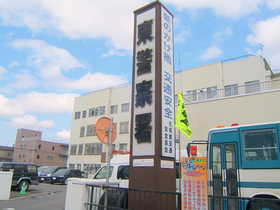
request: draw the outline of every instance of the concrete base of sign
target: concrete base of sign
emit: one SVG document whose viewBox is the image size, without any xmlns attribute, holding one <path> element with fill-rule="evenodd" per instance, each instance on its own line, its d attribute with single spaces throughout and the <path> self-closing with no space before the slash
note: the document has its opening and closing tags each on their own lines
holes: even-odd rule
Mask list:
<svg viewBox="0 0 280 210">
<path fill-rule="evenodd" d="M 176 174 L 174 169 L 158 168 L 156 169 L 152 167 L 135 167 L 137 168 L 132 168 L 129 181 L 130 187 L 136 189 L 143 190 L 143 192 L 139 194 L 129 190 L 128 201 L 129 209 L 138 210 L 148 209 L 159 210 L 176 210 L 176 195 L 170 195 L 163 192 L 176 192 Z M 149 190 L 154 191 L 160 191 L 157 193 L 152 193 L 148 192 Z"/>
<path fill-rule="evenodd" d="M 6 172 L 0 171 L 0 184 L 1 188 L 0 193 L 0 200 L 9 200 L 10 198 L 10 194 L 11 190 L 12 180 L 13 172 Z"/>
</svg>

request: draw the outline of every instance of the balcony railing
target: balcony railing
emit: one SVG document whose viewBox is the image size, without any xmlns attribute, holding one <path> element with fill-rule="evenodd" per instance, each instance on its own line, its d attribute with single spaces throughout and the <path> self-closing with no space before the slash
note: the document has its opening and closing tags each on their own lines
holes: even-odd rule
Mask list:
<svg viewBox="0 0 280 210">
<path fill-rule="evenodd" d="M 190 91 L 184 94 L 185 103 L 188 104 L 195 103 L 212 100 L 224 98 L 234 97 L 238 96 L 254 94 L 269 91 L 276 90 L 280 90 L 280 79 L 276 80 L 274 80 L 262 82 L 250 82 L 244 85 L 239 86 L 237 85 L 231 85 L 227 86 L 223 89 L 208 88 L 192 91 Z"/>
</svg>

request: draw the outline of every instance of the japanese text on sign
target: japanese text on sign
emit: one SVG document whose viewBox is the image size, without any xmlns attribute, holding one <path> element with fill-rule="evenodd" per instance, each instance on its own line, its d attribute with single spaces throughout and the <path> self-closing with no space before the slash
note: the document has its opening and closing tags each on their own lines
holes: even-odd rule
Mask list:
<svg viewBox="0 0 280 210">
<path fill-rule="evenodd" d="M 133 140 L 133 156 L 146 155 L 154 155 L 154 133 L 153 129 L 154 123 L 153 121 L 154 117 L 154 107 L 155 65 L 155 7 L 136 16 L 136 31 L 134 63 L 135 63 L 134 70 L 135 83 L 134 84 L 134 117 Z"/>
<path fill-rule="evenodd" d="M 164 8 L 162 11 L 162 127 L 162 135 L 163 139 L 162 146 L 162 155 L 168 157 L 175 157 L 175 144 L 174 121 L 174 85 L 173 54 L 173 34 L 172 17 Z"/>
</svg>

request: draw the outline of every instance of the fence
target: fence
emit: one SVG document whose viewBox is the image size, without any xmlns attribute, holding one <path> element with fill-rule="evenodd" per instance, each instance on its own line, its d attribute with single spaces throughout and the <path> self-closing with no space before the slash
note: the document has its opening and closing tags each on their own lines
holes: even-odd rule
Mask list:
<svg viewBox="0 0 280 210">
<path fill-rule="evenodd" d="M 174 192 L 164 192 L 143 190 L 127 188 L 109 187 L 105 186 L 93 185 L 87 185 L 88 189 L 89 196 L 88 197 L 88 201 L 84 204 L 88 207 L 86 209 L 88 210 L 128 210 L 128 198 L 133 200 L 134 205 L 137 205 L 138 209 L 140 208 L 144 210 L 149 210 L 149 207 L 152 202 L 156 202 L 159 208 L 157 209 L 174 209 L 175 204 L 177 210 L 181 210 L 181 194 Z M 109 192 L 108 193 L 108 205 L 107 209 L 106 209 L 105 205 L 105 191 Z"/>
<path fill-rule="evenodd" d="M 87 210 L 128 210 L 128 200 L 133 200 L 137 205 L 137 209 L 149 210 L 150 202 L 157 202 L 159 209 L 173 209 L 176 204 L 176 210 L 181 210 L 181 193 L 152 191 L 143 190 L 127 188 L 111 187 L 97 185 L 87 184 L 88 194 L 88 199 L 85 205 Z M 208 202 L 209 210 L 261 210 L 265 209 L 272 210 L 280 210 L 280 199 L 275 199 L 266 196 L 254 198 L 245 197 L 227 196 L 216 196 L 208 195 Z M 106 209 L 105 202 L 105 191 L 109 192 L 108 193 L 108 203 Z M 195 204 L 190 209 L 198 209 Z"/>
<path fill-rule="evenodd" d="M 266 81 L 264 82 L 254 81 L 245 83 L 245 85 L 228 85 L 226 86 L 222 89 L 218 89 L 217 86 L 199 89 L 187 91 L 184 96 L 185 99 L 187 104 L 199 102 L 216 99 L 223 98 L 233 97 L 238 96 L 247 95 L 264 92 L 268 91 L 279 90 L 280 88 L 280 81 L 279 79 L 277 80 Z"/>
</svg>

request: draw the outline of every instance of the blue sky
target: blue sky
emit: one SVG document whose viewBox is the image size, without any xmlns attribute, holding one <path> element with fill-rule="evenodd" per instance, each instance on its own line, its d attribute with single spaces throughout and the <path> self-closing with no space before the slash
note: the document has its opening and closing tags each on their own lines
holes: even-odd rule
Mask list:
<svg viewBox="0 0 280 210">
<path fill-rule="evenodd" d="M 99 89 L 131 82 L 132 54 L 133 11 L 152 1 L 144 0 L 124 0 L 120 1 L 112 0 L 103 1 L 81 0 L 0 0 L 0 145 L 13 145 L 17 128 L 29 128 L 43 131 L 43 139 L 62 142 L 68 142 L 70 134 L 73 99 L 82 94 Z M 266 57 L 272 67 L 276 72 L 280 67 L 280 0 L 162 0 L 161 2 L 174 14 L 175 58 L 175 70 L 177 71 L 248 54 L 260 54 Z"/>
</svg>

